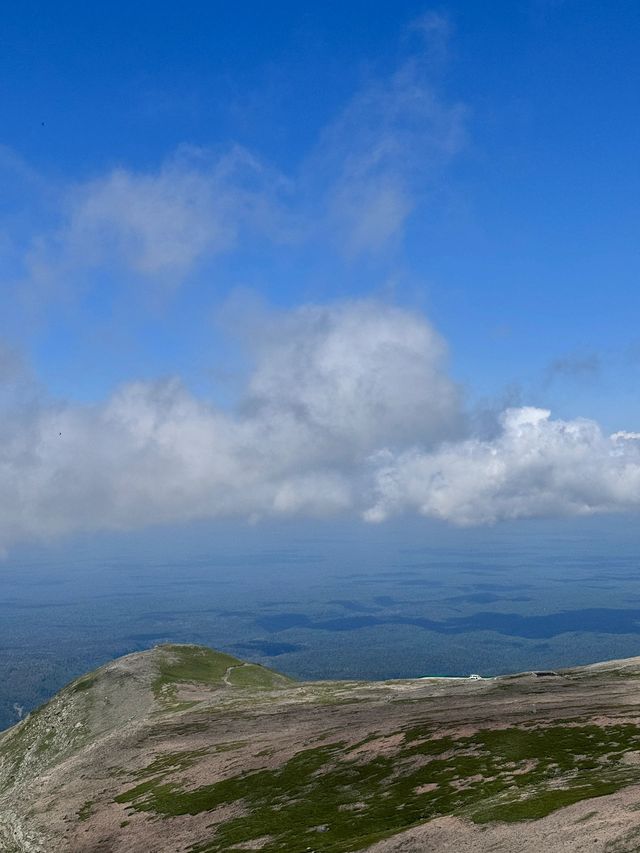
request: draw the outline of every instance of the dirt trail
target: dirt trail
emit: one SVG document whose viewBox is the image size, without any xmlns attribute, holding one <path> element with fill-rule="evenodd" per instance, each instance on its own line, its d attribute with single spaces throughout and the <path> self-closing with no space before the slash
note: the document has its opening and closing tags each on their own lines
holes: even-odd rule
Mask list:
<svg viewBox="0 0 640 853">
<path fill-rule="evenodd" d="M 229 666 L 226 670 L 223 676 L 223 681 L 225 685 L 229 686 L 233 686 L 229 679 L 232 671 L 247 666 L 247 661 L 239 664 Z"/>
</svg>

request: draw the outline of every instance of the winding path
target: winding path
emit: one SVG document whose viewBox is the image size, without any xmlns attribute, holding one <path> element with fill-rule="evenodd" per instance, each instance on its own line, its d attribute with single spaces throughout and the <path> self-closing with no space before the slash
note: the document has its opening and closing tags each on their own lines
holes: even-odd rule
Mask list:
<svg viewBox="0 0 640 853">
<path fill-rule="evenodd" d="M 241 663 L 236 665 L 232 665 L 227 668 L 224 674 L 222 679 L 224 684 L 231 687 L 234 686 L 229 679 L 230 675 L 233 670 L 239 669 L 248 665 L 245 661 Z"/>
</svg>

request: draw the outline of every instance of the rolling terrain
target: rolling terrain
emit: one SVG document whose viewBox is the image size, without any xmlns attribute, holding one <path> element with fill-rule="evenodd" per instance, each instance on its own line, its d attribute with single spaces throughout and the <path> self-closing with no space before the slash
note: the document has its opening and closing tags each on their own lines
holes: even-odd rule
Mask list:
<svg viewBox="0 0 640 853">
<path fill-rule="evenodd" d="M 378 853 L 417 853 L 421 851 L 631 851 L 640 849 L 640 657 L 548 673 L 531 673 L 487 679 L 420 679 L 379 682 L 296 682 L 275 672 L 200 646 L 167 645 L 123 657 L 77 680 L 0 737 L 0 852 L 7 853 L 216 853 L 259 850 L 263 853 L 328 853 L 368 850 Z"/>
</svg>

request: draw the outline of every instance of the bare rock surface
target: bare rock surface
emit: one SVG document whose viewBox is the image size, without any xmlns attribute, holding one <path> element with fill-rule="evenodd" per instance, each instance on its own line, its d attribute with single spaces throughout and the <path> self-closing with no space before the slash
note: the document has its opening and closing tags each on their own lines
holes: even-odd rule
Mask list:
<svg viewBox="0 0 640 853">
<path fill-rule="evenodd" d="M 564 852 L 622 853 L 640 849 L 640 657 L 542 675 L 529 673 L 492 679 L 422 679 L 381 682 L 295 682 L 275 672 L 202 647 L 175 645 L 129 655 L 77 680 L 12 729 L 0 734 L 0 852 L 5 853 L 217 853 L 260 850 L 264 853 L 339 853 L 362 850 L 373 853 Z"/>
</svg>

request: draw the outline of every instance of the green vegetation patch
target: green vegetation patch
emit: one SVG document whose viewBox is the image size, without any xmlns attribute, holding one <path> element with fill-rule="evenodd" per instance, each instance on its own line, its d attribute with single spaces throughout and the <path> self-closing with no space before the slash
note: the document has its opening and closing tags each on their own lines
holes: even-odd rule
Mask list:
<svg viewBox="0 0 640 853">
<path fill-rule="evenodd" d="M 181 646 L 166 645 L 158 647 L 161 653 L 158 665 L 158 674 L 153 683 L 154 696 L 159 700 L 164 711 L 179 712 L 193 707 L 198 702 L 192 701 L 180 701 L 178 697 L 178 687 L 182 684 L 194 683 L 212 686 L 223 686 L 225 676 L 230 667 L 241 665 L 241 661 L 231 656 L 200 646 Z"/>
<path fill-rule="evenodd" d="M 560 807 L 586 798 L 608 794 L 640 779 L 640 770 L 621 761 L 626 751 L 640 749 L 640 730 L 631 724 L 607 727 L 562 725 L 545 728 L 481 731 L 467 738 L 431 738 L 428 731 L 415 728 L 405 733 L 404 740 L 394 756 L 357 754 L 343 741 L 303 750 L 278 768 L 253 771 L 192 790 L 183 790 L 159 771 L 116 798 L 131 809 L 165 816 L 206 813 L 224 805 L 239 803 L 247 814 L 221 822 L 210 840 L 190 847 L 191 853 L 221 853 L 235 847 L 242 849 L 259 839 L 264 839 L 261 853 L 282 853 L 309 848 L 317 853 L 339 853 L 363 849 L 377 840 L 441 815 L 458 814 L 482 823 L 490 820 L 517 821 L 541 817 Z"/>
<path fill-rule="evenodd" d="M 276 687 L 285 686 L 292 683 L 291 679 L 270 670 L 257 664 L 245 664 L 234 668 L 229 673 L 228 680 L 233 686 L 242 687 L 261 688 L 272 689 Z"/>
<path fill-rule="evenodd" d="M 157 780 L 161 775 L 163 777 L 176 771 L 180 771 L 192 766 L 195 761 L 204 755 L 209 751 L 206 747 L 196 750 L 180 751 L 161 755 L 148 765 L 132 774 L 136 778 L 143 779 L 149 777 L 153 777 Z"/>
<path fill-rule="evenodd" d="M 89 689 L 94 686 L 97 680 L 97 676 L 93 675 L 89 675 L 82 678 L 71 685 L 71 690 L 75 693 L 84 691 Z"/>
<path fill-rule="evenodd" d="M 86 821 L 92 814 L 95 801 L 91 800 L 87 800 L 80 808 L 77 813 L 78 819 L 80 821 Z"/>
<path fill-rule="evenodd" d="M 241 661 L 229 655 L 199 646 L 174 646 L 168 645 L 159 647 L 162 653 L 158 666 L 159 674 L 154 685 L 156 694 L 163 685 L 170 684 L 199 683 L 209 685 L 221 685 L 229 667 L 241 665 Z"/>
<path fill-rule="evenodd" d="M 259 665 L 248 664 L 232 656 L 200 646 L 172 645 L 158 646 L 161 654 L 158 665 L 158 675 L 153 684 L 154 695 L 160 701 L 163 711 L 180 711 L 188 709 L 196 705 L 198 701 L 180 701 L 178 694 L 178 687 L 183 684 L 202 684 L 210 686 L 222 687 L 226 685 L 258 689 L 283 687 L 291 684 L 291 679 Z"/>
</svg>

